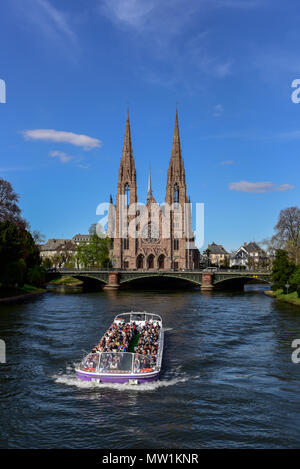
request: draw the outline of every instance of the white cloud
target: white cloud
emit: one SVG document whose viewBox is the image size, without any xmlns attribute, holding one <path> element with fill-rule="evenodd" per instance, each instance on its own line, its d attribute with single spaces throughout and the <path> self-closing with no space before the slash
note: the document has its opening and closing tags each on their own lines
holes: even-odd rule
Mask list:
<svg viewBox="0 0 300 469">
<path fill-rule="evenodd" d="M 72 158 L 72 157 L 63 152 L 59 151 L 53 151 L 49 153 L 50 158 L 51 157 L 57 157 L 62 163 L 66 163 L 70 161 Z"/>
<path fill-rule="evenodd" d="M 300 139 L 300 130 L 294 130 L 296 131 L 284 132 L 280 133 L 278 136 L 279 138 L 288 139 L 286 140 L 291 140 Z"/>
<path fill-rule="evenodd" d="M 159 0 L 148 0 L 146 2 L 139 0 L 105 0 L 100 2 L 101 11 L 113 21 L 118 23 L 122 23 L 132 27 L 137 28 L 141 26 L 145 22 L 146 18 L 159 3 Z"/>
<path fill-rule="evenodd" d="M 234 160 L 225 160 L 220 163 L 222 165 L 232 165 L 234 164 Z"/>
<path fill-rule="evenodd" d="M 77 36 L 72 27 L 69 14 L 53 5 L 53 3 L 49 0 L 11 0 L 13 12 L 20 18 L 22 23 L 28 23 L 41 33 L 46 38 L 52 42 L 55 46 L 59 46 L 59 50 L 65 52 L 70 60 L 74 60 L 74 57 L 79 49 Z M 18 20 L 16 24 L 20 23 Z"/>
<path fill-rule="evenodd" d="M 152 27 L 154 21 L 159 21 L 163 17 L 163 22 L 167 31 L 170 20 L 173 24 L 175 15 L 179 27 L 182 20 L 188 16 L 192 16 L 196 10 L 203 14 L 206 10 L 214 8 L 249 9 L 264 6 L 264 0 L 189 0 L 189 3 L 185 0 L 164 0 L 163 4 L 161 0 L 99 0 L 100 11 L 114 22 L 138 29 L 143 26 Z M 167 10 L 168 15 L 161 15 Z"/>
<path fill-rule="evenodd" d="M 232 190 L 240 192 L 255 193 L 264 193 L 274 191 L 284 191 L 294 189 L 294 186 L 293 186 L 289 184 L 283 184 L 279 186 L 274 185 L 272 182 L 257 182 L 239 181 L 241 182 L 236 182 L 230 183 L 229 188 L 231 190 Z"/>
<path fill-rule="evenodd" d="M 68 23 L 65 15 L 51 4 L 48 0 L 34 0 L 38 7 L 40 7 L 45 14 L 45 15 L 52 26 L 56 31 L 58 33 L 68 37 L 71 41 L 75 41 L 76 39 L 75 33 L 73 32 Z"/>
<path fill-rule="evenodd" d="M 26 130 L 22 132 L 25 138 L 25 139 L 38 141 L 38 140 L 64 143 L 68 143 L 79 147 L 83 147 L 84 150 L 89 150 L 101 146 L 102 142 L 98 139 L 87 136 L 88 135 L 77 134 L 70 132 L 63 131 L 59 131 L 52 129 L 35 129 L 33 130 Z"/>
<path fill-rule="evenodd" d="M 213 107 L 213 116 L 216 117 L 220 117 L 224 110 L 222 105 L 220 104 L 218 104 Z"/>
<path fill-rule="evenodd" d="M 126 39 L 132 41 L 131 46 L 147 49 L 149 54 L 159 61 L 163 63 L 163 67 L 158 67 L 153 71 L 154 66 L 148 65 L 143 72 L 143 78 L 158 85 L 170 87 L 180 84 L 190 90 L 199 89 L 199 82 L 198 75 L 222 79 L 232 75 L 235 61 L 228 52 L 216 47 L 218 35 L 214 29 L 206 32 L 207 26 L 206 17 L 211 15 L 214 10 L 231 9 L 244 10 L 263 7 L 270 0 L 166 0 L 162 1 L 158 0 L 98 0 L 100 14 L 108 19 L 117 27 L 126 31 Z M 193 70 L 187 79 L 189 67 Z M 132 37 L 128 37 L 128 32 L 132 32 Z"/>
</svg>

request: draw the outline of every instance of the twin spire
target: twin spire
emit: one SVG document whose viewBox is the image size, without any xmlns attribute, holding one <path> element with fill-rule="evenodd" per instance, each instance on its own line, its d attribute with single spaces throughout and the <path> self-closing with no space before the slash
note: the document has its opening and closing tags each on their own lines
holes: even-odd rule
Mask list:
<svg viewBox="0 0 300 469">
<path fill-rule="evenodd" d="M 180 140 L 179 129 L 178 116 L 178 112 L 176 108 L 175 124 L 172 147 L 171 156 L 169 165 L 168 176 L 168 180 L 172 179 L 176 176 L 181 180 L 185 179 L 184 163 L 182 158 L 182 154 Z M 135 166 L 133 154 L 132 145 L 130 125 L 129 114 L 129 110 L 127 110 L 127 115 L 125 133 L 120 170 L 122 174 L 125 169 L 131 173 L 135 171 Z M 152 185 L 151 178 L 151 171 L 149 170 L 147 201 L 153 199 Z"/>
</svg>

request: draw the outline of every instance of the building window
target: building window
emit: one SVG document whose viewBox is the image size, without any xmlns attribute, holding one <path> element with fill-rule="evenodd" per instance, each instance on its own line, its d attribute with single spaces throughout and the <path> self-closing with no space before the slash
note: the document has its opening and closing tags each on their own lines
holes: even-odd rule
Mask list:
<svg viewBox="0 0 300 469">
<path fill-rule="evenodd" d="M 141 253 L 137 258 L 136 263 L 137 269 L 143 269 L 144 267 L 144 257 Z"/>
<path fill-rule="evenodd" d="M 129 250 L 129 238 L 124 238 L 123 243 L 124 250 Z"/>
<path fill-rule="evenodd" d="M 165 256 L 162 254 L 161 254 L 158 259 L 158 269 L 164 269 L 164 264 Z"/>
<path fill-rule="evenodd" d="M 155 255 L 151 254 L 148 256 L 147 263 L 147 268 L 149 269 L 153 269 L 154 267 L 154 256 Z"/>
<path fill-rule="evenodd" d="M 174 246 L 174 250 L 177 251 L 179 250 L 179 239 L 174 239 L 173 246 Z"/>
<path fill-rule="evenodd" d="M 128 208 L 129 205 L 130 199 L 130 190 L 128 182 L 127 184 L 126 182 L 124 191 L 125 197 L 125 202 Z"/>
<path fill-rule="evenodd" d="M 174 187 L 174 203 L 179 203 L 179 188 L 177 182 Z"/>
</svg>

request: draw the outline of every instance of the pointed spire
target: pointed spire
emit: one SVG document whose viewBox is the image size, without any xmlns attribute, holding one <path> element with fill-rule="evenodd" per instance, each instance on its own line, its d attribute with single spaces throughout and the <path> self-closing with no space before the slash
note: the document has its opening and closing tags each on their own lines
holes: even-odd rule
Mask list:
<svg viewBox="0 0 300 469">
<path fill-rule="evenodd" d="M 182 159 L 181 149 L 180 140 L 179 130 L 178 115 L 178 111 L 176 108 L 176 114 L 174 131 L 173 142 L 171 155 L 171 159 L 177 160 L 181 161 Z"/>
<path fill-rule="evenodd" d="M 124 142 L 122 156 L 122 161 L 124 162 L 128 162 L 134 169 L 134 163 L 132 146 L 131 135 L 130 125 L 129 116 L 129 109 L 127 109 L 126 129 L 125 130 Z"/>
<path fill-rule="evenodd" d="M 172 148 L 170 162 L 169 161 L 168 180 L 169 181 L 176 179 L 185 180 L 185 175 L 184 164 L 182 156 L 181 148 L 179 130 L 178 115 L 178 111 L 176 108 L 176 114 L 174 131 Z"/>
<path fill-rule="evenodd" d="M 151 170 L 149 167 L 148 187 L 147 198 L 147 200 L 150 200 L 152 197 L 152 189 L 151 174 Z"/>
</svg>

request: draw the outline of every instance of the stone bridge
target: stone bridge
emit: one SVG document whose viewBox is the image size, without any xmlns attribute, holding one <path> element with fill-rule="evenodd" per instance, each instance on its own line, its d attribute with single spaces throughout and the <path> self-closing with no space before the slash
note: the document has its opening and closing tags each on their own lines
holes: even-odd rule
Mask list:
<svg viewBox="0 0 300 469">
<path fill-rule="evenodd" d="M 115 290 L 130 284 L 137 284 L 143 282 L 144 285 L 151 281 L 156 280 L 158 284 L 167 281 L 175 284 L 200 286 L 202 290 L 207 291 L 217 289 L 240 289 L 247 283 L 271 283 L 270 273 L 264 272 L 240 271 L 224 271 L 220 270 L 211 272 L 203 270 L 183 271 L 144 271 L 140 270 L 130 271 L 95 270 L 89 269 L 87 270 L 63 270 L 57 271 L 57 274 L 63 276 L 71 276 L 82 281 L 87 284 L 91 282 L 98 282 L 102 284 L 105 289 Z"/>
</svg>

